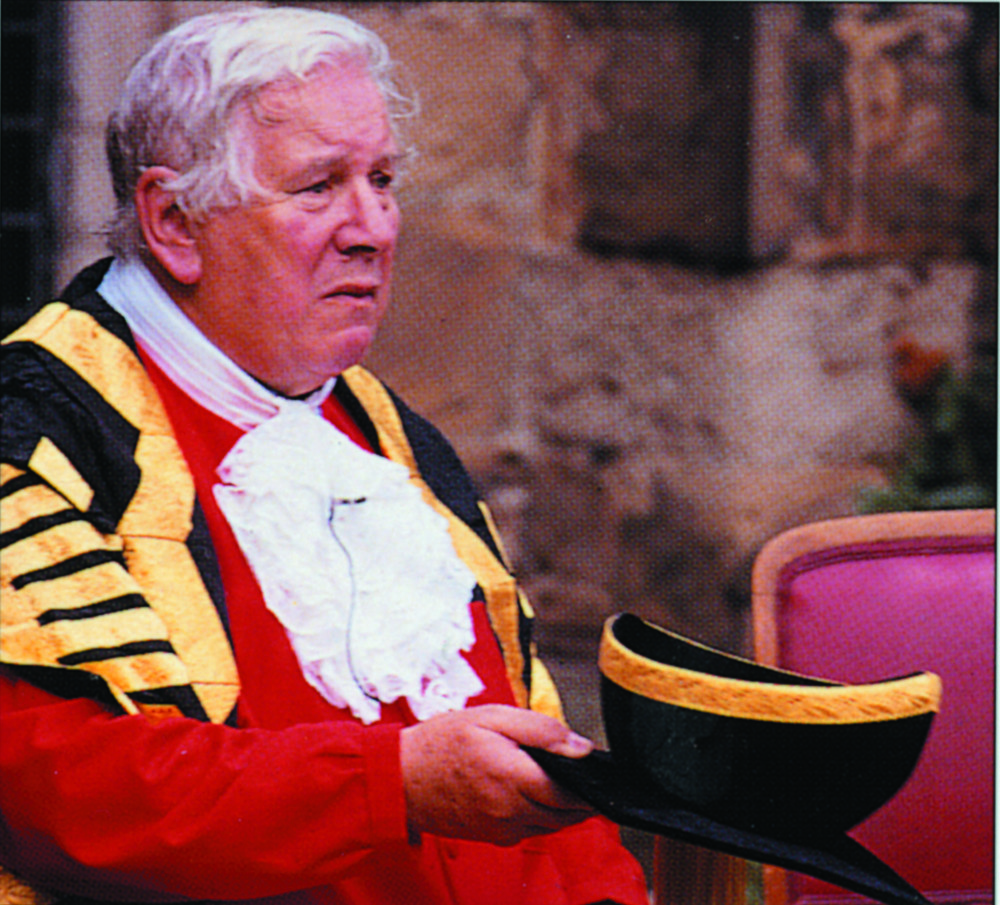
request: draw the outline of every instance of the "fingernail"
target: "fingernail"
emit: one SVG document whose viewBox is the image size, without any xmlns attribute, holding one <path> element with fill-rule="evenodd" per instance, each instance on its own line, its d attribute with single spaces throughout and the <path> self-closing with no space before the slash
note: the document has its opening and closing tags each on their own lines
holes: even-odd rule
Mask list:
<svg viewBox="0 0 1000 905">
<path fill-rule="evenodd" d="M 588 739 L 575 733 L 570 732 L 567 737 L 564 744 L 569 756 L 583 756 L 590 753 L 593 749 L 593 743 Z"/>
</svg>

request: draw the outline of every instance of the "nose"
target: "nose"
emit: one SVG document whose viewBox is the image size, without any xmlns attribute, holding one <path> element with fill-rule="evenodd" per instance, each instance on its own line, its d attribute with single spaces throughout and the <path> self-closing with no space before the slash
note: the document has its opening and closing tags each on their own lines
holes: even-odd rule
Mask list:
<svg viewBox="0 0 1000 905">
<path fill-rule="evenodd" d="M 397 204 L 392 194 L 385 190 L 379 190 L 366 179 L 358 179 L 351 182 L 343 198 L 343 206 L 334 238 L 338 250 L 344 254 L 373 254 L 389 250 L 395 242 L 399 226 L 399 214 Z"/>
</svg>

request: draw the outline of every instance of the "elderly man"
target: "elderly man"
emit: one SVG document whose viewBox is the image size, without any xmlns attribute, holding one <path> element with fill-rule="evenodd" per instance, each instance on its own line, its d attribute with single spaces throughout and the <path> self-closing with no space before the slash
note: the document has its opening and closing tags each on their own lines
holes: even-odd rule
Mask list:
<svg viewBox="0 0 1000 905">
<path fill-rule="evenodd" d="M 557 697 L 528 640 L 531 614 L 504 565 L 486 513 L 454 455 L 438 433 L 360 366 L 386 308 L 400 217 L 392 187 L 403 151 L 396 126 L 404 102 L 393 86 L 381 40 L 345 18 L 315 11 L 280 8 L 226 11 L 190 20 L 162 38 L 132 71 L 108 127 L 108 149 L 119 209 L 110 235 L 114 259 L 92 267 L 5 343 L 3 494 L 2 852 L 8 897 L 33 889 L 57 900 L 173 901 L 250 899 L 286 903 L 644 903 L 642 876 L 611 825 L 552 784 L 521 745 L 579 757 L 591 747 L 560 723 Z"/>
</svg>

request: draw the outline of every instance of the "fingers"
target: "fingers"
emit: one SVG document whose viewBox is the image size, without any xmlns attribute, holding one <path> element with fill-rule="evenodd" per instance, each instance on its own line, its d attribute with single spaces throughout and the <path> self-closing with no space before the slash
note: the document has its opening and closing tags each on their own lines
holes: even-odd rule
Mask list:
<svg viewBox="0 0 1000 905">
<path fill-rule="evenodd" d="M 571 811 L 576 813 L 565 815 L 567 823 L 577 822 L 580 812 L 592 812 L 591 807 L 552 781 L 539 765 L 519 748 L 524 745 L 543 749 L 555 754 L 576 758 L 589 754 L 594 747 L 591 741 L 573 732 L 557 720 L 528 710 L 500 705 L 489 705 L 465 711 L 479 727 L 499 734 L 517 745 L 519 749 L 510 753 L 511 773 L 522 796 L 529 802 L 551 811 Z"/>
<path fill-rule="evenodd" d="M 519 746 L 530 745 L 578 757 L 591 749 L 591 744 L 548 717 L 511 707 L 487 706 L 442 715 L 402 730 L 400 754 L 411 830 L 508 845 L 532 835 L 553 831 L 591 816 L 593 811 L 569 793 L 559 788 Z"/>
<path fill-rule="evenodd" d="M 466 711 L 478 725 L 503 735 L 520 745 L 541 748 L 555 754 L 576 758 L 585 756 L 593 750 L 592 742 L 577 734 L 555 719 L 524 709 L 499 705 L 487 705 Z"/>
</svg>

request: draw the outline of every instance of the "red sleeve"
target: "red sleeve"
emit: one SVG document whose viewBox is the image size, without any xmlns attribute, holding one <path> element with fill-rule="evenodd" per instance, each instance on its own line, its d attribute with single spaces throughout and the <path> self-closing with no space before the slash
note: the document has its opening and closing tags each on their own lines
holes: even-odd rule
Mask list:
<svg viewBox="0 0 1000 905">
<path fill-rule="evenodd" d="M 5 820 L 0 861 L 24 878 L 78 894 L 97 884 L 105 892 L 147 901 L 164 900 L 156 892 L 197 898 L 269 896 L 328 883 L 377 848 L 406 843 L 405 804 L 399 760 L 399 726 L 362 727 L 349 721 L 300 725 L 281 730 L 237 729 L 185 719 L 170 719 L 154 725 L 142 716 L 114 716 L 89 700 L 62 700 L 0 672 L 0 808 Z"/>
<path fill-rule="evenodd" d="M 618 826 L 603 817 L 597 817 L 561 831 L 553 836 L 550 850 L 565 887 L 568 901 L 583 903 L 613 902 L 617 905 L 649 905 L 650 901 L 644 875 L 637 861 L 621 844 Z"/>
</svg>

